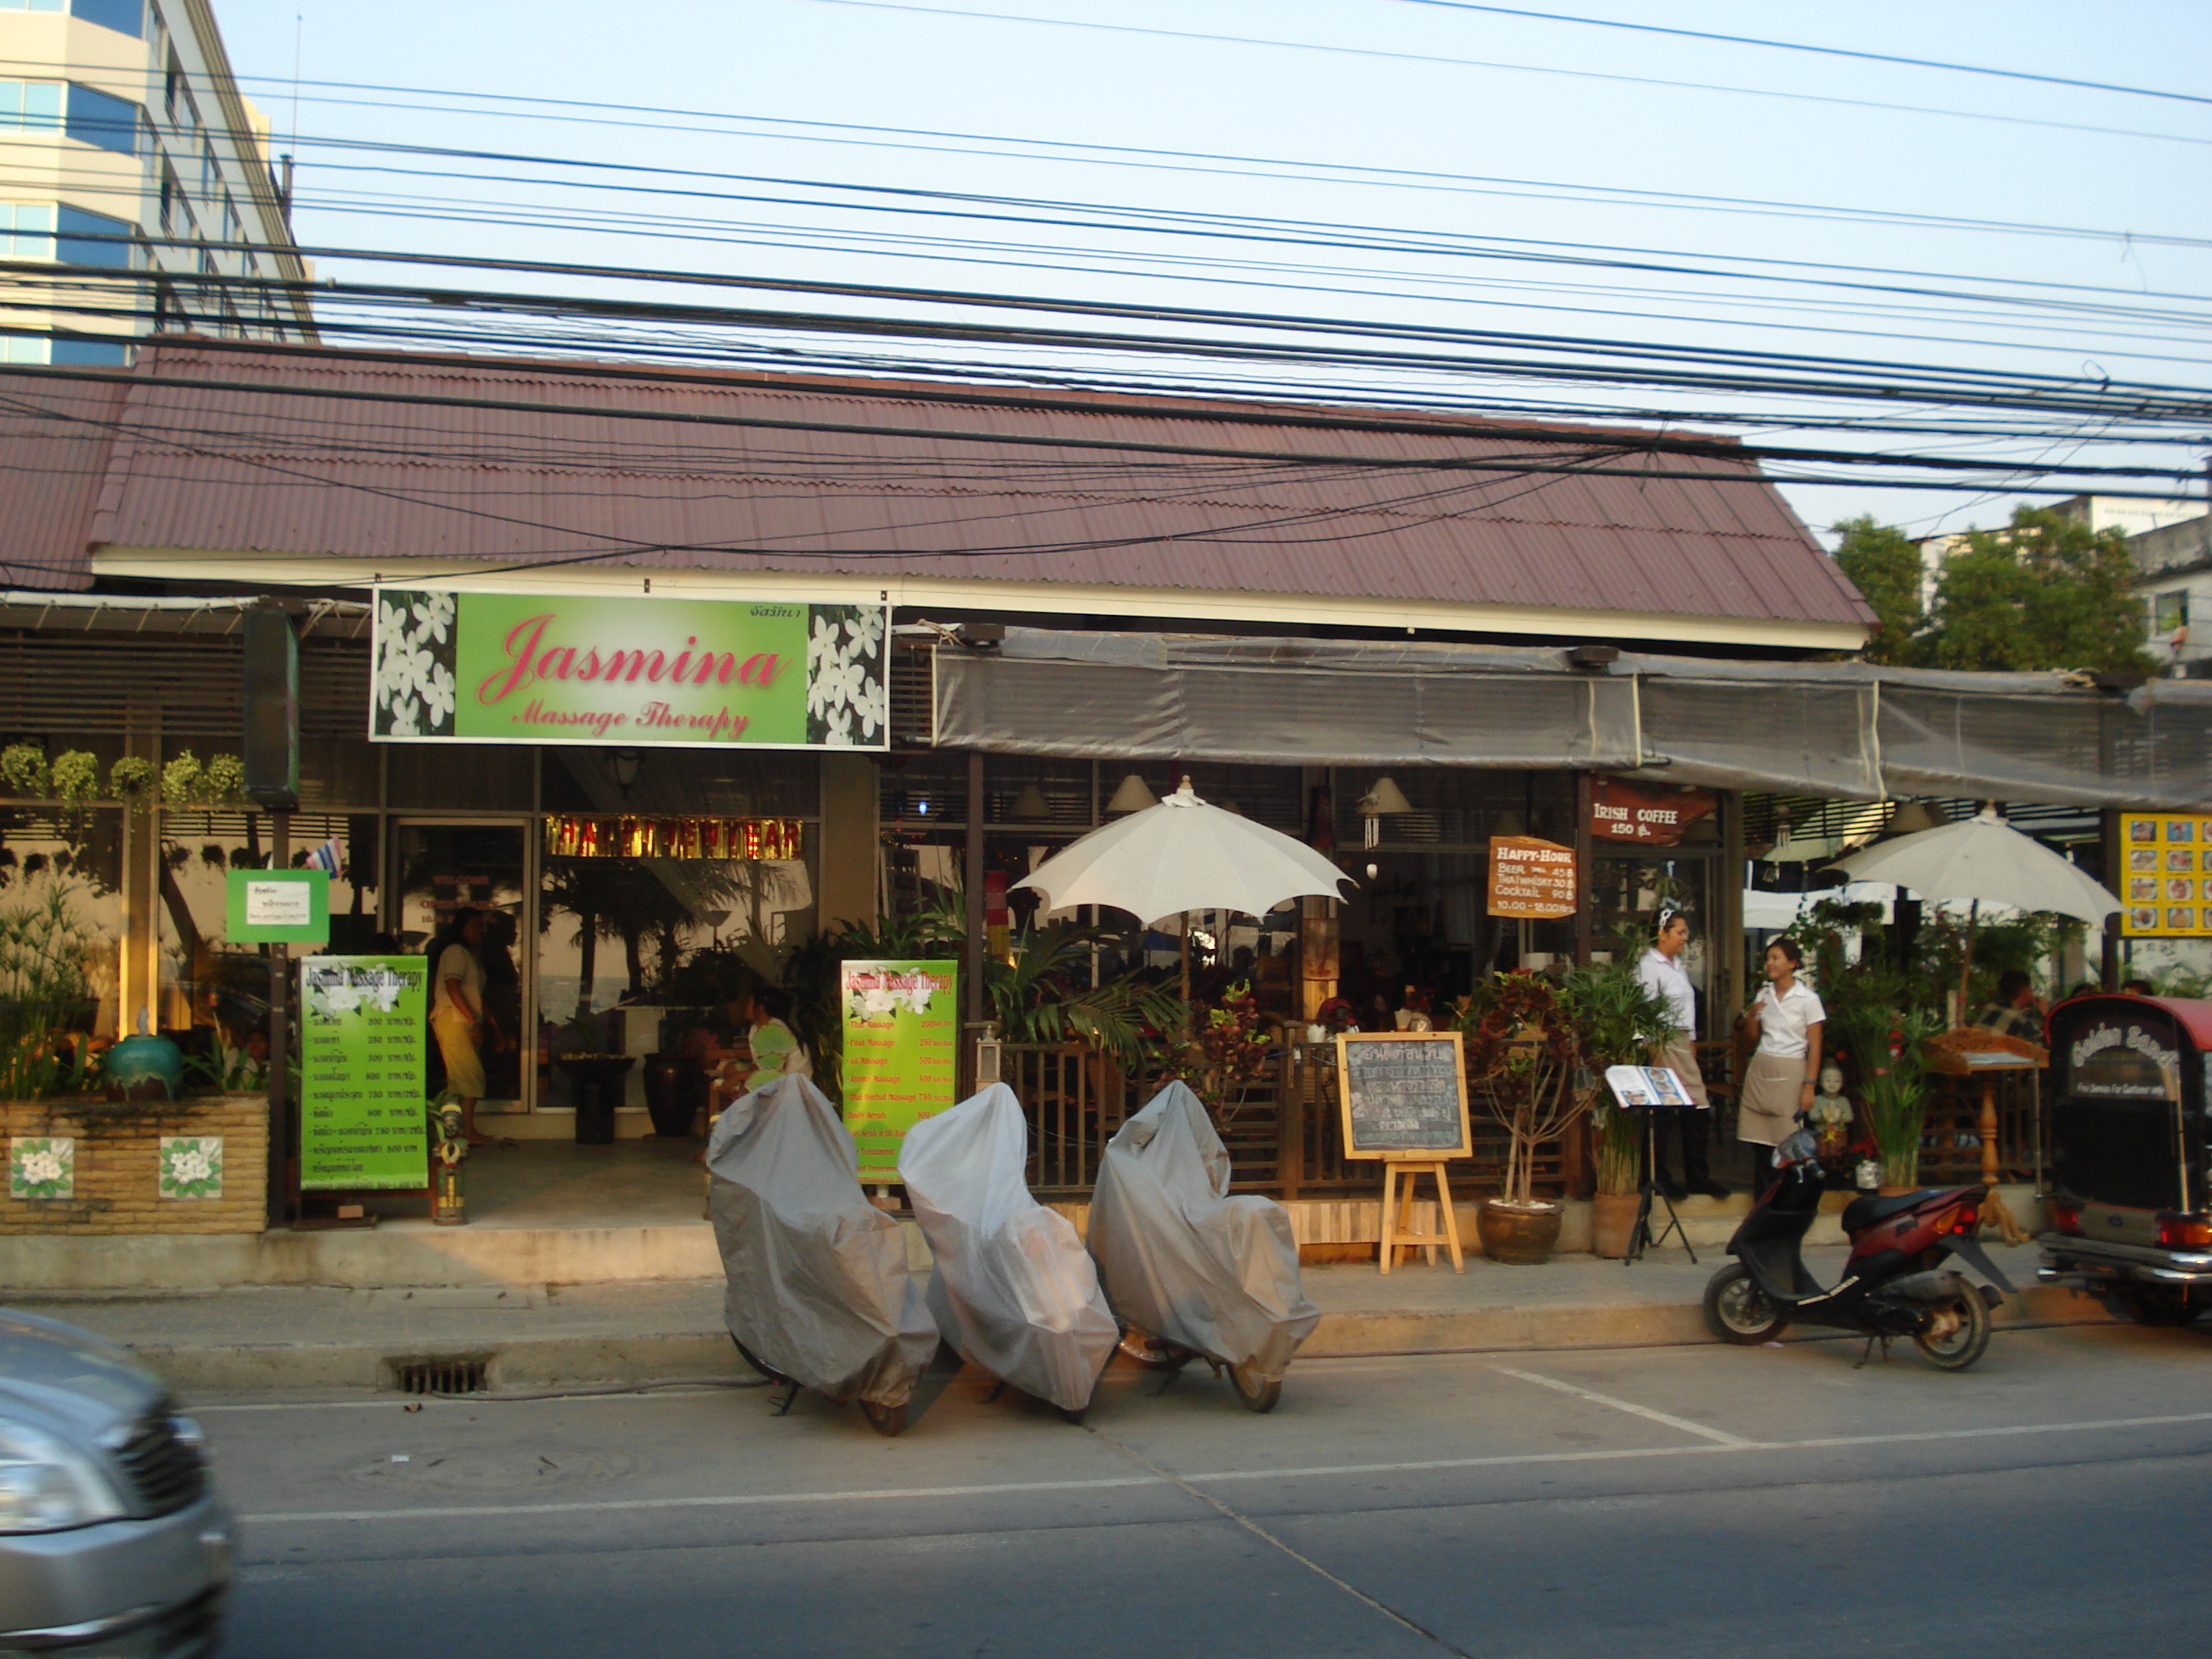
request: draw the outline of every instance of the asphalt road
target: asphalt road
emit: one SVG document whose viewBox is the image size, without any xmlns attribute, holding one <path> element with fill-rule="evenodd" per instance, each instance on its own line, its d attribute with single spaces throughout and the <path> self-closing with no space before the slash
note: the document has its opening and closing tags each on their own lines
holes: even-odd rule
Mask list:
<svg viewBox="0 0 2212 1659">
<path fill-rule="evenodd" d="M 990 1401 L 974 1372 L 932 1376 L 915 1426 L 896 1441 L 811 1395 L 779 1419 L 767 1389 L 514 1403 L 351 1401 L 219 1405 L 202 1412 L 224 1488 L 245 1520 L 233 1659 L 412 1656 L 1052 1656 L 1056 1659 L 1200 1650 L 1235 1656 L 1796 1655 L 1964 1649 L 2014 1656 L 2141 1653 L 2212 1633 L 2212 1331 L 2091 1327 L 2002 1334 L 1975 1370 L 1942 1374 L 1911 1350 L 1855 1370 L 1856 1342 L 1309 1362 L 1294 1367 L 1276 1413 L 1255 1417 L 1200 1368 L 1168 1388 L 1117 1360 L 1085 1426 L 1011 1394 Z"/>
</svg>

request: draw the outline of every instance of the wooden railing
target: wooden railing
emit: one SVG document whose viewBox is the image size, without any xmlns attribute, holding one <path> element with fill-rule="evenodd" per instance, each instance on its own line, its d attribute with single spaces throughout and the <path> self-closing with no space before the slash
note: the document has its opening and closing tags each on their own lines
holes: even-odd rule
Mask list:
<svg viewBox="0 0 2212 1659">
<path fill-rule="evenodd" d="M 1231 1158 L 1232 1190 L 1261 1193 L 1284 1199 L 1346 1197 L 1380 1191 L 1380 1164 L 1344 1157 L 1333 1044 L 1299 1044 L 1284 1049 L 1266 1077 L 1241 1089 L 1213 1114 L 1217 1128 Z M 1030 1186 L 1041 1197 L 1079 1197 L 1092 1187 L 1105 1142 L 1157 1091 L 1158 1078 L 1126 1076 L 1110 1061 L 1076 1044 L 1049 1046 L 1000 1044 L 995 1046 L 996 1080 L 1007 1082 L 1021 1102 L 1030 1128 Z M 1497 1189 L 1505 1163 L 1507 1136 L 1486 1094 L 1476 1089 L 1469 1093 L 1475 1152 L 1463 1178 L 1455 1170 L 1454 1187 L 1474 1195 Z M 1535 1176 L 1540 1189 L 1558 1190 L 1564 1174 L 1562 1148 L 1556 1143 L 1540 1149 Z M 971 1061 L 981 1081 L 993 1080 L 993 1048 L 988 1046 Z"/>
</svg>

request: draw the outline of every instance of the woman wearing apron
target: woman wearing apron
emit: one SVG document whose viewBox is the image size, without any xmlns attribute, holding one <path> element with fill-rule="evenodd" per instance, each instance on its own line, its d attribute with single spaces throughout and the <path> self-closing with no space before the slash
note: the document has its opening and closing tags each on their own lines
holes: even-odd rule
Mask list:
<svg viewBox="0 0 2212 1659">
<path fill-rule="evenodd" d="M 1796 977 L 1802 963 L 1802 950 L 1794 941 L 1784 938 L 1767 946 L 1763 963 L 1767 981 L 1746 1012 L 1747 1029 L 1758 1037 L 1757 1048 L 1747 1067 L 1739 1105 L 1739 1139 L 1765 1149 L 1757 1157 L 1755 1194 L 1763 1191 L 1773 1170 L 1773 1147 L 1792 1131 L 1796 1115 L 1812 1105 L 1820 1070 L 1825 1008 L 1816 994 Z"/>
</svg>

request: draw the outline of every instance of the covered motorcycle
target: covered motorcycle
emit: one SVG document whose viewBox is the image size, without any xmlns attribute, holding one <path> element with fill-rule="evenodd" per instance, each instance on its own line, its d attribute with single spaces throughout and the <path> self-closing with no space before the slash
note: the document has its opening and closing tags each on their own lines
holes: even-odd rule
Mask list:
<svg viewBox="0 0 2212 1659">
<path fill-rule="evenodd" d="M 1103 1154 L 1090 1218 L 1089 1241 L 1112 1310 L 1135 1332 L 1125 1346 L 1138 1357 L 1172 1364 L 1195 1353 L 1228 1369 L 1241 1401 L 1256 1412 L 1273 1408 L 1291 1358 L 1320 1320 L 1319 1310 L 1304 1296 L 1289 1217 L 1280 1205 L 1259 1195 L 1229 1196 L 1231 1161 L 1200 1102 L 1186 1085 L 1174 1081 L 1121 1127 Z"/>
<path fill-rule="evenodd" d="M 772 1377 L 816 1390 L 838 1404 L 857 1399 L 872 1425 L 888 1435 L 901 1431 L 915 1383 L 936 1352 L 939 1333 L 908 1267 L 904 1238 L 896 1221 L 869 1203 L 857 1179 L 857 1152 L 835 1108 L 808 1079 L 787 1074 L 739 1098 L 719 1118 L 707 1151 L 712 1219 L 726 1277 L 725 1322 L 747 1362 Z"/>
<path fill-rule="evenodd" d="M 1072 1419 L 1081 1416 L 1120 1333 L 1078 1232 L 1066 1218 L 1035 1201 L 1024 1182 L 1028 1133 L 1019 1101 L 1009 1086 L 996 1082 L 954 1108 L 915 1125 L 905 1137 L 898 1167 L 915 1216 L 935 1257 L 927 1299 L 941 1331 L 965 1360 L 1006 1383 L 1054 1405 Z"/>
</svg>

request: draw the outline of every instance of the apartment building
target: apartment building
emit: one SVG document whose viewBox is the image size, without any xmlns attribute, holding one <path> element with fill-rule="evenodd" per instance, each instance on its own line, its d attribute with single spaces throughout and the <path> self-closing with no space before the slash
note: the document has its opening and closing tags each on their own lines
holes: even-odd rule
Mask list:
<svg viewBox="0 0 2212 1659">
<path fill-rule="evenodd" d="M 158 330 L 303 343 L 316 337 L 305 288 L 309 275 L 293 245 L 265 120 L 239 92 L 207 0 L 0 0 L 0 362 L 108 366 L 127 362 L 134 337 Z"/>
</svg>

